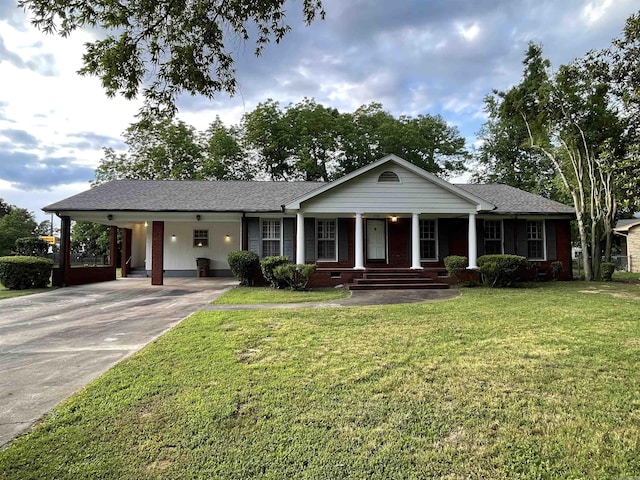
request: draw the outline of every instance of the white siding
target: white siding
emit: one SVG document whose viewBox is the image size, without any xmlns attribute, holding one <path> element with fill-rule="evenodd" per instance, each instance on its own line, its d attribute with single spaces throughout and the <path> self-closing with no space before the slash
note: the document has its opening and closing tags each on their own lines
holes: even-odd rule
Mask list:
<svg viewBox="0 0 640 480">
<path fill-rule="evenodd" d="M 308 200 L 302 204 L 302 210 L 306 213 L 403 213 L 411 212 L 428 213 L 458 213 L 462 214 L 476 211 L 476 206 L 435 184 L 399 166 L 386 164 L 374 169 L 358 178 L 334 188 L 314 198 Z M 393 171 L 400 177 L 400 183 L 385 182 L 379 183 L 378 178 L 383 171 Z"/>
<path fill-rule="evenodd" d="M 196 266 L 196 258 L 202 257 L 211 259 L 210 268 L 215 270 L 228 269 L 227 257 L 229 252 L 241 249 L 241 222 L 208 223 L 200 222 L 165 222 L 164 231 L 164 269 L 168 271 L 173 270 L 193 270 L 195 276 Z M 209 247 L 193 247 L 193 233 L 194 229 L 203 230 L 208 230 Z M 148 228 L 147 243 L 147 254 L 146 269 L 151 270 L 151 223 Z M 226 235 L 229 235 L 229 241 L 226 240 Z M 171 238 L 175 234 L 175 240 Z"/>
</svg>

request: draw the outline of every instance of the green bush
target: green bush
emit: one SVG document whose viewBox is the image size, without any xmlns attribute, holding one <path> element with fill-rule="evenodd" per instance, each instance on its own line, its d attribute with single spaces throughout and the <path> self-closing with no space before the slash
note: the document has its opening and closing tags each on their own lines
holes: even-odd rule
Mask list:
<svg viewBox="0 0 640 480">
<path fill-rule="evenodd" d="M 478 258 L 478 264 L 479 270 L 482 275 L 484 283 L 492 287 L 508 287 L 513 285 L 517 279 L 516 272 L 527 265 L 527 261 L 525 257 L 514 255 L 484 255 Z"/>
<path fill-rule="evenodd" d="M 553 280 L 559 280 L 561 271 L 563 267 L 563 263 L 560 261 L 554 261 L 550 263 L 551 271 L 551 272 Z"/>
<path fill-rule="evenodd" d="M 253 252 L 247 251 L 235 251 L 228 254 L 228 263 L 232 273 L 235 277 L 239 279 L 241 285 L 250 286 L 254 285 L 254 278 L 259 265 L 259 256 Z"/>
<path fill-rule="evenodd" d="M 282 265 L 286 265 L 291 263 L 288 257 L 284 256 L 269 256 L 262 259 L 260 263 L 261 270 L 266 283 L 270 285 L 274 288 L 285 288 L 288 284 L 277 279 L 274 274 L 276 268 Z"/>
<path fill-rule="evenodd" d="M 11 256 L 9 257 L 0 257 L 0 281 L 7 289 L 18 290 L 32 288 L 45 288 L 49 283 L 53 267 L 53 261 L 45 258 L 28 256 Z"/>
<path fill-rule="evenodd" d="M 444 258 L 445 267 L 449 276 L 459 276 L 461 272 L 467 269 L 468 265 L 468 258 L 464 256 L 451 255 Z"/>
<path fill-rule="evenodd" d="M 316 265 L 312 264 L 294 264 L 288 263 L 279 265 L 274 269 L 273 273 L 276 281 L 287 286 L 291 289 L 297 291 L 306 290 L 309 280 L 316 270 Z"/>
<path fill-rule="evenodd" d="M 615 264 L 611 262 L 602 262 L 600 266 L 601 275 L 601 279 L 604 281 L 610 281 L 612 280 L 612 276 L 615 270 Z"/>
<path fill-rule="evenodd" d="M 24 237 L 16 240 L 16 251 L 18 255 L 40 257 L 46 257 L 50 246 L 48 242 L 39 237 Z"/>
</svg>

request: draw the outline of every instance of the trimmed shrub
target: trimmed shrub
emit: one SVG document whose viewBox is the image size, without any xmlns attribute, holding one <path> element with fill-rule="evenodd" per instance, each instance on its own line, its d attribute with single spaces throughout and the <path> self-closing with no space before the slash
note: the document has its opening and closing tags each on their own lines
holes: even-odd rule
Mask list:
<svg viewBox="0 0 640 480">
<path fill-rule="evenodd" d="M 287 285 L 290 289 L 299 291 L 307 289 L 308 282 L 316 270 L 316 265 L 312 264 L 294 264 L 289 263 L 285 264 L 279 265 L 272 271 L 277 282 Z"/>
<path fill-rule="evenodd" d="M 0 257 L 0 281 L 7 289 L 18 290 L 32 288 L 45 288 L 49 283 L 53 267 L 53 261 L 45 258 L 28 256 L 11 256 L 9 257 Z"/>
<path fill-rule="evenodd" d="M 253 252 L 240 250 L 242 251 L 229 252 L 227 260 L 232 273 L 240 281 L 240 285 L 251 286 L 254 284 L 254 277 L 259 265 L 259 256 Z"/>
<path fill-rule="evenodd" d="M 484 255 L 478 258 L 478 264 L 480 273 L 482 274 L 484 283 L 492 287 L 508 287 L 513 285 L 517 280 L 516 272 L 527 265 L 527 261 L 525 257 L 514 255 Z"/>
<path fill-rule="evenodd" d="M 46 257 L 49 249 L 49 243 L 39 237 L 24 237 L 22 238 L 18 238 L 15 243 L 17 255 L 39 257 Z"/>
<path fill-rule="evenodd" d="M 561 271 L 563 267 L 563 263 L 560 261 L 552 261 L 550 265 L 552 277 L 554 281 L 555 281 L 559 280 Z"/>
<path fill-rule="evenodd" d="M 611 262 L 602 262 L 600 266 L 601 275 L 601 279 L 604 281 L 610 281 L 612 280 L 612 276 L 615 270 L 615 264 Z"/>
<path fill-rule="evenodd" d="M 444 258 L 445 267 L 449 276 L 459 276 L 463 271 L 467 269 L 468 265 L 468 258 L 464 256 L 451 255 Z"/>
<path fill-rule="evenodd" d="M 283 265 L 292 264 L 287 256 L 269 256 L 262 259 L 260 263 L 261 270 L 266 283 L 275 288 L 285 288 L 288 284 L 279 280 L 275 277 L 274 272 L 277 267 Z"/>
</svg>

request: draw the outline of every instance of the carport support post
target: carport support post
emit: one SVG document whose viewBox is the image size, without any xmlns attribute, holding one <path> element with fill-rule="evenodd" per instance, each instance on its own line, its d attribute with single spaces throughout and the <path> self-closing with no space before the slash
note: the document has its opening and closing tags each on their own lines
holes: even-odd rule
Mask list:
<svg viewBox="0 0 640 480">
<path fill-rule="evenodd" d="M 117 226 L 110 226 L 109 237 L 109 266 L 114 269 L 117 267 L 117 233 L 118 229 Z"/>
<path fill-rule="evenodd" d="M 61 287 L 65 286 L 69 270 L 71 265 L 70 258 L 70 246 L 71 224 L 70 216 L 61 216 L 61 230 L 60 234 L 61 244 L 59 262 L 59 285 L 54 285 Z"/>
<path fill-rule="evenodd" d="M 132 229 L 124 228 L 122 230 L 122 240 L 121 263 L 121 277 L 127 277 L 129 272 L 131 271 L 131 265 L 130 265 L 132 253 Z"/>
<path fill-rule="evenodd" d="M 164 241 L 164 221 L 152 221 L 152 249 L 151 247 L 152 264 L 151 281 L 152 285 L 163 285 L 163 269 Z"/>
</svg>

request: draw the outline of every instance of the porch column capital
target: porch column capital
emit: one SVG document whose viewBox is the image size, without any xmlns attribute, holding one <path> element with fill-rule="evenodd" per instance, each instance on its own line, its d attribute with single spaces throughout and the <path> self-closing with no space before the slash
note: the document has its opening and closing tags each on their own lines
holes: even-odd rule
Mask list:
<svg viewBox="0 0 640 480">
<path fill-rule="evenodd" d="M 304 215 L 302 211 L 297 211 L 296 214 L 296 264 L 305 264 L 305 243 L 304 220 Z"/>
<path fill-rule="evenodd" d="M 355 224 L 355 263 L 354 270 L 364 270 L 364 243 L 363 224 L 362 213 L 356 211 Z"/>
<path fill-rule="evenodd" d="M 478 269 L 477 262 L 477 245 L 476 222 L 476 212 L 472 213 L 469 213 L 468 240 L 468 257 L 469 269 Z"/>
<path fill-rule="evenodd" d="M 422 270 L 423 268 L 421 264 L 420 257 L 420 232 L 419 213 L 413 211 L 412 216 L 412 227 L 411 231 L 412 239 L 411 243 L 412 255 L 412 264 L 410 268 L 413 270 Z"/>
</svg>

